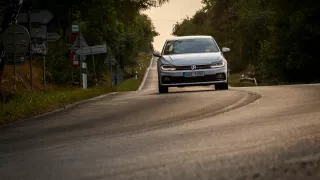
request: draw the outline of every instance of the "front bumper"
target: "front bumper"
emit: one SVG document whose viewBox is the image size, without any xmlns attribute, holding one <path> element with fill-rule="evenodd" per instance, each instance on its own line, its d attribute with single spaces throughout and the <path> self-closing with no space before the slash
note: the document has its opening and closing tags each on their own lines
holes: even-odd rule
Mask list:
<svg viewBox="0 0 320 180">
<path fill-rule="evenodd" d="M 227 71 L 225 67 L 221 67 L 223 68 L 202 69 L 198 70 L 191 71 L 193 70 L 186 70 L 166 71 L 159 71 L 159 81 L 162 86 L 191 86 L 204 85 L 208 85 L 220 83 L 227 83 Z M 183 74 L 185 72 L 195 72 L 198 71 L 204 72 L 204 76 L 188 77 L 184 77 Z"/>
</svg>

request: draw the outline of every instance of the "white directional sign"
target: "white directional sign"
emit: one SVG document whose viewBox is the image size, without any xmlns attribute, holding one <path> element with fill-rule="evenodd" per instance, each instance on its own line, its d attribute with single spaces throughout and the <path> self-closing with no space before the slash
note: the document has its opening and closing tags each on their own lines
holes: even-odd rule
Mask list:
<svg viewBox="0 0 320 180">
<path fill-rule="evenodd" d="M 30 19 L 31 23 L 36 23 L 47 24 L 51 21 L 54 16 L 47 10 L 43 10 L 35 11 L 35 10 L 31 12 L 31 14 Z M 28 23 L 28 13 L 20 13 L 18 19 L 18 23 Z"/>
<path fill-rule="evenodd" d="M 60 35 L 54 32 L 55 33 L 47 33 L 47 39 L 46 37 L 47 41 L 48 42 L 54 42 L 60 39 Z"/>
<path fill-rule="evenodd" d="M 107 52 L 106 45 L 97 45 L 99 46 L 95 46 L 85 47 L 81 49 L 79 49 L 76 51 L 76 55 L 77 54 L 81 56 L 83 56 L 93 54 L 100 54 L 105 53 Z"/>
<path fill-rule="evenodd" d="M 80 26 L 78 25 L 72 25 L 71 31 L 74 33 L 76 33 L 80 32 Z"/>
</svg>

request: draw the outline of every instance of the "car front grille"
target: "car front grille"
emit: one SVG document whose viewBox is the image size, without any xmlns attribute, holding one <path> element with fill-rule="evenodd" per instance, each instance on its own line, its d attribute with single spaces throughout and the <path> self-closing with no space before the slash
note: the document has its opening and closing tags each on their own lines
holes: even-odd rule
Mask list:
<svg viewBox="0 0 320 180">
<path fill-rule="evenodd" d="M 192 70 L 191 67 L 192 66 L 176 66 L 176 70 Z M 197 64 L 196 69 L 209 69 L 212 67 L 209 65 L 198 65 Z"/>
<path fill-rule="evenodd" d="M 162 83 L 165 84 L 171 84 L 188 83 L 197 83 L 206 82 L 217 81 L 226 80 L 226 76 L 225 73 L 220 73 L 218 74 L 210 75 L 195 77 L 181 77 L 167 76 L 163 76 L 162 79 Z"/>
</svg>

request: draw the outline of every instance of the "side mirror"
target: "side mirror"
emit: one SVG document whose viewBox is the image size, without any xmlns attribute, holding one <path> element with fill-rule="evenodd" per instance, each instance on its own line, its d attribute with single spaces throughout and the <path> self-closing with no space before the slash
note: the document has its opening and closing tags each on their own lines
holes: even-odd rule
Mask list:
<svg viewBox="0 0 320 180">
<path fill-rule="evenodd" d="M 230 50 L 230 48 L 223 47 L 222 50 L 223 53 L 229 52 Z"/>
<path fill-rule="evenodd" d="M 154 53 L 153 51 L 153 56 L 157 57 L 161 57 L 161 56 L 160 52 L 156 51 Z"/>
</svg>

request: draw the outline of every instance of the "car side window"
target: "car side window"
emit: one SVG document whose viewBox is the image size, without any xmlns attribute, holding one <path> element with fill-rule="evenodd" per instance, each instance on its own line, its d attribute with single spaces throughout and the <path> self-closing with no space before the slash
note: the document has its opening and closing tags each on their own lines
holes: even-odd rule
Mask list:
<svg viewBox="0 0 320 180">
<path fill-rule="evenodd" d="M 176 52 L 175 51 L 176 49 L 175 45 L 175 41 L 171 42 L 169 42 L 166 44 L 164 54 L 175 54 Z"/>
<path fill-rule="evenodd" d="M 168 51 L 171 52 L 173 51 L 173 45 L 172 43 L 169 47 Z"/>
</svg>

